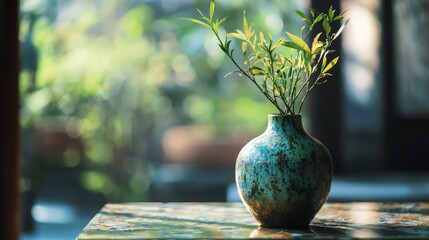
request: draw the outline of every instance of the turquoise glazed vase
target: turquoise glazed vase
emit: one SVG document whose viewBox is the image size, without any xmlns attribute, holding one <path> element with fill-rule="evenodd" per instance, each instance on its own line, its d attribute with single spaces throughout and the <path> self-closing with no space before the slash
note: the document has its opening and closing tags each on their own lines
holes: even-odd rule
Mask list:
<svg viewBox="0 0 429 240">
<path fill-rule="evenodd" d="M 333 171 L 332 160 L 329 152 L 325 146 L 317 140 L 306 133 L 302 125 L 301 115 L 268 115 L 268 126 L 265 132 L 251 141 L 243 147 L 238 156 L 236 164 L 236 182 L 241 199 L 248 210 L 262 227 L 295 229 L 302 228 L 307 228 L 314 217 L 326 201 L 331 185 Z"/>
</svg>

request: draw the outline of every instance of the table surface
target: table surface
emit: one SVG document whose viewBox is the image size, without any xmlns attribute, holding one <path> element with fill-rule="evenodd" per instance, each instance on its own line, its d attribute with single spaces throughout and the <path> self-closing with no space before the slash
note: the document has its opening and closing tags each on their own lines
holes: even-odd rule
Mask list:
<svg viewBox="0 0 429 240">
<path fill-rule="evenodd" d="M 142 203 L 106 204 L 79 235 L 77 239 L 111 239 L 184 238 L 278 238 L 354 239 L 429 239 L 429 203 L 377 203 L 367 202 L 365 203 L 326 203 L 310 225 L 309 229 L 300 231 L 283 229 L 275 229 L 259 228 L 256 222 L 241 203 Z"/>
</svg>

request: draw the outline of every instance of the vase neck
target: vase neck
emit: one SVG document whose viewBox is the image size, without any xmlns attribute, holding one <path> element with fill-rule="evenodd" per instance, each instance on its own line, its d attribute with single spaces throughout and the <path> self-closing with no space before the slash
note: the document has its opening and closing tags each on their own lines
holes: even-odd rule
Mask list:
<svg viewBox="0 0 429 240">
<path fill-rule="evenodd" d="M 298 131 L 302 131 L 305 132 L 303 128 L 301 115 L 275 115 L 273 114 L 268 116 L 268 122 L 267 131 L 286 134 Z"/>
</svg>

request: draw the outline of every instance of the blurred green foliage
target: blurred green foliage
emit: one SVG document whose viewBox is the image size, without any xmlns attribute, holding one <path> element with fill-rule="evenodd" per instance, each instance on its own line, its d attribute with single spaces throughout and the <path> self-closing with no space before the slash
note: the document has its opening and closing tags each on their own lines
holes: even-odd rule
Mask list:
<svg viewBox="0 0 429 240">
<path fill-rule="evenodd" d="M 32 129 L 40 122 L 53 117 L 67 122 L 71 119 L 76 122 L 80 129 L 76 137 L 84 142 L 84 154 L 69 148 L 64 155 L 66 167 L 84 167 L 84 171 L 80 177 L 82 185 L 90 191 L 100 192 L 117 201 L 140 201 L 146 199 L 153 166 L 162 161 L 154 149 L 159 145 L 164 131 L 172 126 L 197 123 L 214 126 L 219 134 L 247 131 L 256 134 L 265 129 L 267 114 L 275 111 L 245 79 L 223 78 L 233 68 L 219 49 L 214 38 L 204 30 L 178 18 L 196 15 L 193 9 L 207 6 L 206 1 L 179 1 L 171 0 L 149 1 L 130 1 L 108 0 L 102 1 L 22 0 L 21 5 L 21 36 L 22 50 L 21 95 L 21 123 L 24 129 Z M 225 15 L 232 16 L 228 20 L 229 32 L 242 26 L 242 9 L 247 9 L 248 20 L 263 26 L 275 34 L 279 34 L 287 28 L 296 31 L 294 23 L 300 20 L 291 12 L 297 7 L 295 1 L 254 1 L 219 1 L 218 11 Z"/>
</svg>

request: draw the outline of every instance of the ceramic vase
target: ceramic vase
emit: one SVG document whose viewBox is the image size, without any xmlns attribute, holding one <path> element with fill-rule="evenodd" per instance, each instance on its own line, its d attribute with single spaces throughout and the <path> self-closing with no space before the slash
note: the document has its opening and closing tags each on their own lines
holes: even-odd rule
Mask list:
<svg viewBox="0 0 429 240">
<path fill-rule="evenodd" d="M 267 128 L 263 134 L 250 141 L 239 153 L 236 164 L 236 182 L 240 197 L 246 207 L 262 227 L 295 229 L 302 228 L 307 228 L 314 217 L 324 204 L 330 190 L 333 172 L 332 160 L 329 152 L 325 146 L 317 140 L 306 133 L 302 125 L 302 119 L 300 115 L 269 115 Z"/>
</svg>

